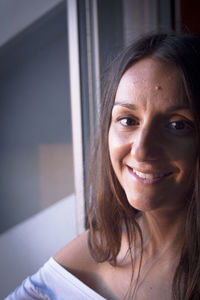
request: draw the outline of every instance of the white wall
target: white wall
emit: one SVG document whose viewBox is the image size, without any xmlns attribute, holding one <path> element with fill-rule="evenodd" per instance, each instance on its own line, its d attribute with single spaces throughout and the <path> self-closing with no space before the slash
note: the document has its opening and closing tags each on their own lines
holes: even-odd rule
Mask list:
<svg viewBox="0 0 200 300">
<path fill-rule="evenodd" d="M 29 275 L 33 274 L 39 267 L 43 265 L 48 258 L 54 254 L 67 243 L 75 237 L 77 233 L 76 227 L 75 206 L 75 196 L 72 194 L 43 211 L 37 214 L 26 221 L 21 223 L 4 233 L 0 235 L 0 295 L 0 299 L 5 299 L 3 298 L 14 289 Z"/>
<path fill-rule="evenodd" d="M 60 3 L 64 1 L 62 0 L 16 0 L 0 0 L 0 45 L 2 45 L 10 40 L 14 36 L 19 33 L 28 26 L 30 25 Z"/>
<path fill-rule="evenodd" d="M 14 42 L 2 48 L 0 52 L 0 133 L 1 140 L 0 155 L 1 172 L 0 177 L 0 198 L 1 202 L 0 217 L 0 233 L 30 217 L 44 208 L 74 192 L 73 179 L 73 168 L 71 126 L 68 68 L 68 56 L 66 18 L 66 7 L 55 8 L 54 13 L 42 18 L 32 26 L 31 30 L 22 35 Z"/>
<path fill-rule="evenodd" d="M 67 43 L 65 6 L 61 4 L 66 0 L 0 0 L 0 99 L 0 134 L 1 138 L 0 157 L 1 166 L 0 185 L 0 199 L 1 203 L 0 216 L 1 231 L 0 238 L 0 299 L 4 299 L 4 297 L 19 285 L 24 278 L 33 273 L 51 256 L 77 235 L 75 209 L 75 200 L 73 182 L 73 172 L 70 107 L 68 81 Z M 56 180 L 60 183 L 61 174 L 64 187 L 70 186 L 63 192 L 59 184 L 57 195 L 51 195 L 55 204 L 50 203 L 44 204 L 41 200 L 44 195 L 49 199 L 50 190 L 47 185 L 51 183 L 51 189 L 55 192 L 54 184 Z M 54 13 L 49 12 L 55 7 Z M 62 164 L 62 169 L 57 167 Z"/>
</svg>

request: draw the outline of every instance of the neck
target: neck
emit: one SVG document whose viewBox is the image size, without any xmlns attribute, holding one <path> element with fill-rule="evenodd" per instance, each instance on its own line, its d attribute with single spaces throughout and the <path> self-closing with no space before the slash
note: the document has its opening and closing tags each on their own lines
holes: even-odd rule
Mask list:
<svg viewBox="0 0 200 300">
<path fill-rule="evenodd" d="M 184 231 L 186 215 L 186 209 L 175 211 L 168 210 L 170 211 L 157 211 L 143 212 L 140 223 L 141 229 L 143 234 L 144 240 L 147 239 L 148 248 L 147 246 L 148 250 L 152 256 L 152 254 L 162 250 L 167 250 L 169 254 L 171 252 L 175 253 L 179 249 L 182 247 L 184 235 Z"/>
</svg>

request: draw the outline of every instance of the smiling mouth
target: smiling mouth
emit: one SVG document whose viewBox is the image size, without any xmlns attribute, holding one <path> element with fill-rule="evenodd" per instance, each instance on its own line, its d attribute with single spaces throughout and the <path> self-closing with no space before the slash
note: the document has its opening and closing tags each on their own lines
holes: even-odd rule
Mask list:
<svg viewBox="0 0 200 300">
<path fill-rule="evenodd" d="M 146 173 L 135 170 L 135 169 L 128 166 L 128 168 L 129 172 L 141 182 L 146 183 L 154 183 L 159 181 L 167 177 L 173 173 L 171 172 L 161 173 L 155 172 L 157 173 L 149 173 L 151 172 Z"/>
<path fill-rule="evenodd" d="M 164 177 L 169 175 L 171 172 L 165 173 L 149 174 L 137 171 L 134 169 L 131 170 L 139 177 L 143 179 L 155 179 Z"/>
</svg>

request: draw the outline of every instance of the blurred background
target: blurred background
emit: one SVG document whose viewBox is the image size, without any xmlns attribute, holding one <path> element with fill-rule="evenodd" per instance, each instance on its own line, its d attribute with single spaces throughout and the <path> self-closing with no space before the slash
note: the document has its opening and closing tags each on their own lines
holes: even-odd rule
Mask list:
<svg viewBox="0 0 200 300">
<path fill-rule="evenodd" d="M 101 97 L 101 79 L 111 59 L 125 46 L 144 33 L 173 30 L 178 32 L 182 31 L 200 33 L 200 2 L 192 0 L 37 0 L 0 0 L 0 164 L 0 299 L 2 299 L 18 285 L 27 276 L 33 273 L 51 256 L 85 228 L 85 206 L 84 199 L 88 160 L 88 151 L 90 143 L 94 136 L 98 107 Z"/>
</svg>

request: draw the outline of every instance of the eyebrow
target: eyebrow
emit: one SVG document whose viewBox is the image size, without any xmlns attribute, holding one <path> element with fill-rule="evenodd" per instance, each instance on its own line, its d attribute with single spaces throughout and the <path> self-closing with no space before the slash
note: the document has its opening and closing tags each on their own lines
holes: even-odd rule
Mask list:
<svg viewBox="0 0 200 300">
<path fill-rule="evenodd" d="M 184 105 L 172 105 L 174 106 L 170 106 L 167 110 L 167 111 L 171 112 L 179 110 L 192 110 L 188 107 L 190 106 Z"/>
<path fill-rule="evenodd" d="M 132 110 L 137 110 L 137 106 L 133 104 L 127 103 L 116 102 L 115 101 L 114 106 L 120 106 L 125 107 Z"/>
<path fill-rule="evenodd" d="M 170 106 L 168 109 L 167 107 L 167 112 L 171 112 L 181 110 L 190 110 L 189 106 L 185 105 L 174 105 Z M 127 108 L 131 110 L 137 110 L 137 106 L 133 104 L 129 103 L 126 103 L 116 102 L 115 101 L 114 106 L 121 106 Z"/>
</svg>

